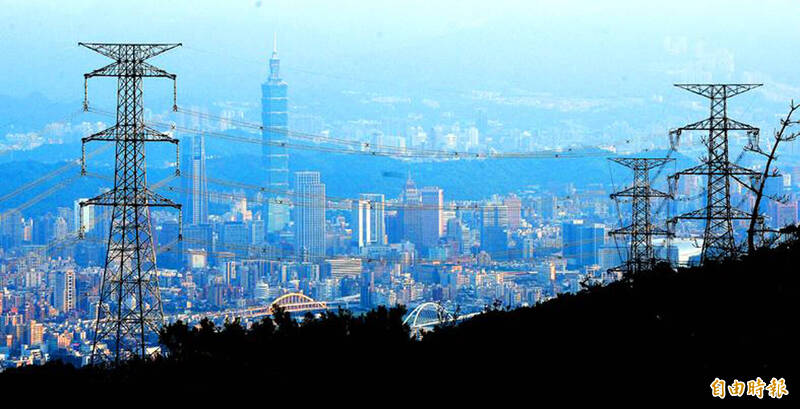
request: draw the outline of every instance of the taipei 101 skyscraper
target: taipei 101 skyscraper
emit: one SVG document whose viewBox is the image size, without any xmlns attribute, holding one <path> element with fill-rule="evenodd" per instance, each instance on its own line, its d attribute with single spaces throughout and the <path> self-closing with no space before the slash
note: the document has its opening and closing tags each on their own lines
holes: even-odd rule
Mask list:
<svg viewBox="0 0 800 409">
<path fill-rule="evenodd" d="M 273 40 L 273 50 L 269 63 L 269 76 L 266 82 L 262 84 L 262 122 L 263 126 L 262 137 L 264 142 L 262 156 L 267 179 L 266 183 L 268 187 L 267 198 L 264 202 L 262 217 L 265 221 L 265 229 L 268 234 L 282 229 L 289 221 L 289 210 L 286 198 L 289 185 L 288 151 L 285 145 L 278 145 L 287 141 L 288 121 L 288 102 L 287 95 L 288 85 L 280 78 L 280 61 L 278 57 L 276 35 Z"/>
</svg>

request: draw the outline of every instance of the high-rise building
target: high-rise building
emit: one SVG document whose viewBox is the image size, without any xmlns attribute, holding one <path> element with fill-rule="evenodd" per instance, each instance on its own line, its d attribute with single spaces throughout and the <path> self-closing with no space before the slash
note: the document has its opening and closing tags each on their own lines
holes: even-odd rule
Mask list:
<svg viewBox="0 0 800 409">
<path fill-rule="evenodd" d="M 437 187 L 425 187 L 420 190 L 420 197 L 422 208 L 420 215 L 421 238 L 418 244 L 424 248 L 428 248 L 436 246 L 440 238 L 444 233 L 444 227 L 443 208 L 444 204 L 443 197 L 443 190 Z"/>
<path fill-rule="evenodd" d="M 80 203 L 89 199 L 79 199 L 74 202 L 74 231 L 79 232 L 82 226 L 84 232 L 90 232 L 94 228 L 95 222 L 94 206 L 85 206 L 81 209 Z"/>
<path fill-rule="evenodd" d="M 488 129 L 488 118 L 487 111 L 481 107 L 476 110 L 476 123 L 475 125 L 481 136 L 486 136 Z"/>
<path fill-rule="evenodd" d="M 262 122 L 263 126 L 262 137 L 264 142 L 262 154 L 264 166 L 267 172 L 268 200 L 265 200 L 261 218 L 267 221 L 266 230 L 268 234 L 280 230 L 289 222 L 289 210 L 285 200 L 277 200 L 286 197 L 285 193 L 289 188 L 288 151 L 285 145 L 279 146 L 287 141 L 288 121 L 288 85 L 280 78 L 280 62 L 277 52 L 277 43 L 275 38 L 273 44 L 273 52 L 269 62 L 270 76 L 262 86 Z"/>
<path fill-rule="evenodd" d="M 385 207 L 385 198 L 383 194 L 361 194 L 359 200 L 353 202 L 352 224 L 354 241 L 356 242 L 359 248 L 371 245 L 383 245 L 387 243 L 386 230 Z"/>
<path fill-rule="evenodd" d="M 798 202 L 796 201 L 789 201 L 786 203 L 782 203 L 773 201 L 769 206 L 769 225 L 774 228 L 779 229 L 787 226 L 788 225 L 795 225 L 798 221 Z"/>
<path fill-rule="evenodd" d="M 210 255 L 216 254 L 217 247 L 214 236 L 212 225 L 208 224 L 186 226 L 183 230 L 183 239 L 182 243 L 184 262 L 185 265 L 196 266 L 200 255 L 204 258 Z"/>
<path fill-rule="evenodd" d="M 455 246 L 454 249 L 455 254 L 460 254 L 464 252 L 469 242 L 469 231 L 458 217 L 447 219 L 446 226 L 446 235 L 448 242 Z"/>
<path fill-rule="evenodd" d="M 517 195 L 512 194 L 505 198 L 503 202 L 507 209 L 508 215 L 508 225 L 509 229 L 514 230 L 518 229 L 521 224 L 521 212 L 522 204 L 521 200 Z"/>
<path fill-rule="evenodd" d="M 250 223 L 250 244 L 256 246 L 260 245 L 264 243 L 265 233 L 265 220 L 252 220 Z"/>
<path fill-rule="evenodd" d="M 401 206 L 402 213 L 401 217 L 402 223 L 402 238 L 413 243 L 421 243 L 421 220 L 420 213 L 422 210 L 420 193 L 411 177 L 409 175 L 404 186 L 401 197 L 402 207 Z"/>
<path fill-rule="evenodd" d="M 25 338 L 27 343 L 31 346 L 39 346 L 43 344 L 44 324 L 38 323 L 34 320 L 30 320 L 27 333 Z"/>
<path fill-rule="evenodd" d="M 22 214 L 16 210 L 9 210 L 0 220 L 0 243 L 5 249 L 17 247 L 22 244 L 24 233 L 24 224 Z"/>
<path fill-rule="evenodd" d="M 606 229 L 603 224 L 585 224 L 583 220 L 574 220 L 562 223 L 562 255 L 567 260 L 568 267 L 579 268 L 596 264 L 599 264 L 599 251 L 605 245 Z"/>
<path fill-rule="evenodd" d="M 359 277 L 363 271 L 362 259 L 358 258 L 334 258 L 325 260 L 326 276 L 332 277 L 338 279 L 349 277 L 355 279 Z"/>
<path fill-rule="evenodd" d="M 232 221 L 223 223 L 220 227 L 221 247 L 226 251 L 232 253 L 240 259 L 247 257 L 248 253 L 250 238 L 250 232 L 247 226 L 244 222 Z"/>
<path fill-rule="evenodd" d="M 509 225 L 508 216 L 508 209 L 506 205 L 494 203 L 490 203 L 482 207 L 480 215 L 480 219 L 481 249 L 487 252 L 493 259 L 506 259 L 508 247 L 508 229 Z"/>
<path fill-rule="evenodd" d="M 372 308 L 375 304 L 374 299 L 375 294 L 374 273 L 373 271 L 366 271 L 361 274 L 360 281 L 360 303 L 362 308 L 368 309 Z"/>
<path fill-rule="evenodd" d="M 371 227 L 369 220 L 371 215 L 370 212 L 369 202 L 367 200 L 359 199 L 352 202 L 352 216 L 351 225 L 353 233 L 353 240 L 358 248 L 362 248 L 368 246 L 371 238 Z"/>
<path fill-rule="evenodd" d="M 188 225 L 195 225 L 207 223 L 208 219 L 208 193 L 206 167 L 205 142 L 204 135 L 194 135 L 186 141 L 190 144 L 189 149 L 184 149 L 185 155 L 182 161 L 182 176 L 182 199 L 184 223 Z"/>
<path fill-rule="evenodd" d="M 379 245 L 387 245 L 385 203 L 385 196 L 382 194 L 362 194 L 361 198 L 369 201 L 370 205 L 370 212 L 371 216 L 370 221 L 371 229 L 371 243 Z"/>
<path fill-rule="evenodd" d="M 167 220 L 162 223 L 160 227 L 155 233 L 155 240 L 159 250 L 157 263 L 160 268 L 179 269 L 182 263 L 181 248 L 173 244 L 177 241 L 180 233 L 180 227 L 178 221 L 174 220 Z"/>
<path fill-rule="evenodd" d="M 325 208 L 326 204 L 325 191 L 325 185 L 320 181 L 320 172 L 309 171 L 295 172 L 295 197 L 294 201 L 295 207 L 295 253 L 303 259 L 315 260 L 325 257 Z"/>
<path fill-rule="evenodd" d="M 68 231 L 67 220 L 60 216 L 57 216 L 54 222 L 53 233 L 53 240 L 62 240 L 67 237 Z"/>
<path fill-rule="evenodd" d="M 54 306 L 60 313 L 66 313 L 75 309 L 76 303 L 76 293 L 75 272 L 71 269 L 65 269 L 67 270 L 57 272 L 54 293 Z"/>
<path fill-rule="evenodd" d="M 543 195 L 541 199 L 541 203 L 539 211 L 539 215 L 545 220 L 551 220 L 559 216 L 559 207 L 558 198 L 555 196 Z"/>
</svg>

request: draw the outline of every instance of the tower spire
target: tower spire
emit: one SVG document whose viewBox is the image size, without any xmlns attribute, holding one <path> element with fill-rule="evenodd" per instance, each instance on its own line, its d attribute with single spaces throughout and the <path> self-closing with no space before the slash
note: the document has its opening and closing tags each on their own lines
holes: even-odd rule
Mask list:
<svg viewBox="0 0 800 409">
<path fill-rule="evenodd" d="M 280 81 L 279 68 L 280 70 L 280 61 L 278 57 L 277 48 L 277 35 L 274 31 L 273 36 L 273 51 L 271 56 L 269 60 L 270 76 L 270 80 L 275 81 Z"/>
</svg>

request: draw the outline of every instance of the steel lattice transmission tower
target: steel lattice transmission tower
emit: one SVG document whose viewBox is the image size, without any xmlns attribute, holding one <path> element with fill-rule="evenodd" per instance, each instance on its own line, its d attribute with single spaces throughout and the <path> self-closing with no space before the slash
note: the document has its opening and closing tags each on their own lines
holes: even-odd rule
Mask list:
<svg viewBox="0 0 800 409">
<path fill-rule="evenodd" d="M 652 206 L 651 200 L 657 198 L 672 198 L 670 194 L 659 191 L 651 187 L 650 170 L 663 165 L 673 160 L 668 158 L 611 158 L 610 160 L 633 170 L 633 185 L 623 190 L 610 195 L 613 200 L 631 200 L 631 224 L 609 232 L 613 236 L 630 236 L 630 243 L 626 264 L 611 270 L 620 270 L 633 273 L 650 269 L 655 266 L 656 259 L 651 239 L 656 236 L 671 237 L 671 233 L 666 229 L 658 228 L 653 223 Z"/>
<path fill-rule="evenodd" d="M 701 264 L 707 260 L 736 257 L 738 253 L 733 230 L 733 220 L 746 220 L 750 218 L 749 214 L 731 205 L 730 196 L 731 178 L 741 182 L 745 178 L 758 177 L 758 173 L 729 161 L 728 131 L 746 131 L 751 138 L 751 142 L 758 139 L 759 129 L 727 117 L 727 99 L 763 85 L 763 84 L 676 84 L 675 86 L 710 99 L 710 117 L 671 131 L 673 146 L 682 131 L 709 131 L 704 141 L 707 148 L 707 156 L 702 158 L 700 165 L 686 169 L 672 176 L 676 179 L 682 175 L 702 175 L 707 176 L 706 200 L 705 207 L 676 217 L 672 220 L 705 220 L 705 227 L 701 257 Z"/>
<path fill-rule="evenodd" d="M 179 44 L 118 44 L 78 43 L 83 46 L 110 58 L 115 62 L 84 75 L 85 81 L 93 77 L 116 77 L 118 82 L 117 97 L 117 123 L 109 128 L 82 139 L 82 142 L 103 141 L 115 143 L 116 151 L 114 185 L 112 189 L 96 197 L 80 203 L 81 208 L 89 205 L 112 206 L 112 213 L 106 260 L 101 284 L 91 359 L 92 363 L 119 361 L 133 357 L 146 357 L 148 340 L 152 342 L 164 321 L 156 265 L 156 258 L 149 211 L 149 207 L 171 207 L 180 210 L 180 206 L 148 189 L 146 174 L 145 142 L 169 142 L 178 146 L 178 140 L 144 125 L 142 93 L 143 78 L 168 78 L 173 80 L 173 93 L 176 76 L 145 62 L 151 58 L 181 45 Z M 84 109 L 88 111 L 88 98 L 85 92 Z M 177 105 L 173 94 L 173 110 Z"/>
</svg>

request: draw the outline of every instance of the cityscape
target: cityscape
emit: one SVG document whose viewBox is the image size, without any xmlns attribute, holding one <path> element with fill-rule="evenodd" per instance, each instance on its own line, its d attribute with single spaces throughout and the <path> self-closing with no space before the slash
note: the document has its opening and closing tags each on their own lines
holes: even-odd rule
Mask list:
<svg viewBox="0 0 800 409">
<path fill-rule="evenodd" d="M 54 113 L 43 112 L 42 127 L 4 115 L 0 146 L 5 184 L 0 191 L 0 371 L 58 360 L 83 368 L 99 357 L 120 357 L 121 350 L 159 352 L 159 326 L 179 320 L 194 324 L 207 317 L 219 325 L 239 317 L 247 328 L 282 307 L 299 317 L 342 308 L 361 315 L 379 306 L 406 306 L 408 326 L 418 336 L 447 320 L 461 321 L 493 308 L 512 310 L 621 280 L 625 275 L 666 263 L 674 268 L 703 265 L 715 258 L 744 253 L 757 211 L 761 242 L 778 239 L 778 229 L 799 223 L 800 164 L 793 139 L 782 145 L 776 171 L 766 164 L 758 144 L 772 146 L 772 132 L 790 99 L 762 104 L 765 93 L 775 92 L 769 76 L 692 82 L 666 82 L 642 95 L 656 95 L 668 113 L 642 128 L 627 107 L 616 108 L 597 132 L 570 120 L 521 120 L 505 114 L 528 104 L 569 104 L 544 95 L 513 97 L 501 91 L 469 91 L 465 94 L 424 98 L 424 88 L 406 97 L 380 93 L 385 85 L 364 81 L 355 88 L 376 86 L 375 93 L 348 88 L 355 78 L 307 77 L 290 62 L 305 50 L 284 45 L 290 31 L 263 27 L 270 35 L 248 39 L 260 52 L 230 58 L 231 64 L 248 64 L 260 73 L 246 99 L 234 93 L 204 100 L 195 92 L 184 106 L 181 79 L 192 67 L 170 65 L 183 53 L 206 55 L 202 44 L 79 43 L 86 35 L 74 39 L 73 55 L 88 84 L 65 101 L 84 100 Z M 314 104 L 314 81 L 342 83 L 329 108 Z M 565 108 L 556 115 L 597 115 L 590 106 L 574 111 Z M 82 78 L 60 78 L 77 91 Z M 765 173 L 761 191 L 748 185 Z M 118 77 L 118 91 L 111 83 L 94 77 Z M 141 140 L 129 143 L 125 132 L 136 132 Z M 352 113 L 342 114 L 345 104 L 358 104 Z M 119 340 L 120 327 L 134 340 Z M 182 41 L 159 32 L 159 40 Z"/>
</svg>

